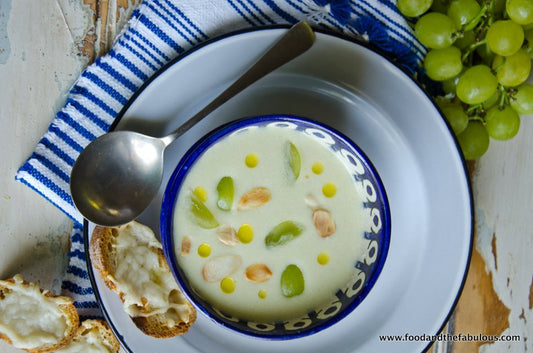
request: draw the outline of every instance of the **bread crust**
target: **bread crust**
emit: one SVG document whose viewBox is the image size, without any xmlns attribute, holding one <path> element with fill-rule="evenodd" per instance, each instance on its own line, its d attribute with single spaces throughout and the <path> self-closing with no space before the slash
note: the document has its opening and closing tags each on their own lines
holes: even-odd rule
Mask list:
<svg viewBox="0 0 533 353">
<path fill-rule="evenodd" d="M 69 343 L 76 334 L 79 324 L 79 318 L 77 310 L 73 303 L 72 299 L 68 297 L 58 295 L 54 295 L 50 292 L 39 287 L 39 291 L 44 297 L 51 298 L 58 302 L 60 301 L 65 303 L 58 303 L 58 310 L 65 315 L 67 322 L 67 329 L 66 333 L 62 339 L 56 343 L 33 348 L 21 348 L 24 350 L 31 353 L 44 353 L 53 352 L 63 347 Z M 9 287 L 5 286 L 0 283 L 0 300 L 4 300 L 11 291 Z M 13 343 L 10 338 L 0 332 L 0 338 L 12 345 Z M 12 284 L 16 284 L 15 276 L 4 281 Z M 30 282 L 22 280 L 22 286 L 27 286 L 29 289 Z"/>
<path fill-rule="evenodd" d="M 188 323 L 181 322 L 174 326 L 169 327 L 166 323 L 165 318 L 163 314 L 158 314 L 145 317 L 131 317 L 136 326 L 147 335 L 157 338 L 169 338 L 184 334 L 188 331 L 196 319 L 196 312 L 193 306 L 189 303 L 187 303 L 190 308 L 190 314 Z"/>
<path fill-rule="evenodd" d="M 112 255 L 113 235 L 113 228 L 96 226 L 92 234 L 90 241 L 90 245 L 89 249 L 91 261 L 94 267 L 96 268 L 105 284 L 110 290 L 117 292 L 117 289 L 115 285 L 109 278 L 110 274 L 115 272 L 116 268 L 116 264 L 112 259 Z"/>
<path fill-rule="evenodd" d="M 85 319 L 81 324 L 77 330 L 73 340 L 76 340 L 80 338 L 85 334 L 91 330 L 96 329 L 99 335 L 101 342 L 105 343 L 107 347 L 109 347 L 112 353 L 118 353 L 120 346 L 118 341 L 111 330 L 106 322 L 102 320 L 96 319 Z"/>
<path fill-rule="evenodd" d="M 119 259 L 115 258 L 113 250 L 114 238 L 119 235 L 119 227 L 108 227 L 96 226 L 91 237 L 89 251 L 92 263 L 102 278 L 106 286 L 118 295 L 120 299 L 124 302 L 124 294 L 119 291 L 114 283 L 109 279 L 115 272 Z M 147 316 L 130 316 L 135 325 L 145 334 L 157 338 L 168 338 L 184 334 L 188 331 L 196 319 L 196 309 L 188 302 L 186 303 L 189 308 L 189 321 L 176 323 L 170 327 L 164 314 L 155 314 Z M 164 267 L 170 272 L 168 265 L 161 249 L 149 247 L 148 249 L 153 252 L 157 252 L 160 266 Z"/>
</svg>

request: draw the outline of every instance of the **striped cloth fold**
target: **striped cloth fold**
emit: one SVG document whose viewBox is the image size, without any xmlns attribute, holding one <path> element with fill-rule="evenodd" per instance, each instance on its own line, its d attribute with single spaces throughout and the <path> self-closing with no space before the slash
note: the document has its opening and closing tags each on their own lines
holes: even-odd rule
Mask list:
<svg viewBox="0 0 533 353">
<path fill-rule="evenodd" d="M 63 285 L 63 291 L 73 298 L 82 316 L 93 317 L 100 315 L 88 277 L 82 238 L 82 228 L 83 218 L 75 208 L 69 192 L 70 171 L 79 153 L 90 141 L 107 132 L 117 115 L 137 89 L 165 64 L 194 46 L 215 36 L 239 29 L 277 24 L 292 24 L 305 19 L 315 28 L 331 30 L 350 36 L 362 38 L 387 52 L 409 71 L 416 74 L 426 50 L 415 38 L 409 26 L 397 11 L 394 0 L 143 0 L 134 11 L 126 27 L 116 40 L 111 50 L 85 69 L 69 93 L 66 104 L 56 115 L 49 128 L 36 147 L 34 152 L 17 172 L 16 179 L 29 186 L 56 206 L 75 221 L 69 267 Z"/>
</svg>

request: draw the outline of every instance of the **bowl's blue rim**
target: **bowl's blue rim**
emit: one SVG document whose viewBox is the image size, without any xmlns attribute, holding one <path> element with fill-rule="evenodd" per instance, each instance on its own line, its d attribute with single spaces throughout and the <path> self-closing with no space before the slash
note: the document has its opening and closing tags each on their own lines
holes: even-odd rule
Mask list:
<svg viewBox="0 0 533 353">
<path fill-rule="evenodd" d="M 268 115 L 240 118 L 222 125 L 209 132 L 194 144 L 184 155 L 175 168 L 170 178 L 164 193 L 160 215 L 160 234 L 164 253 L 172 273 L 188 299 L 206 315 L 216 322 L 230 329 L 247 335 L 270 340 L 283 340 L 299 338 L 310 335 L 323 330 L 338 322 L 355 310 L 358 305 L 364 300 L 373 287 L 379 276 L 386 261 L 391 237 L 391 220 L 389 204 L 384 185 L 377 170 L 363 150 L 353 141 L 339 131 L 323 123 L 307 118 L 285 114 L 272 114 Z M 377 187 L 376 193 L 382 202 L 379 208 L 383 215 L 382 220 L 382 227 L 377 258 L 370 276 L 365 282 L 364 286 L 351 303 L 344 308 L 342 312 L 328 320 L 315 326 L 311 329 L 297 330 L 281 335 L 266 335 L 249 331 L 221 320 L 216 317 L 192 296 L 190 292 L 195 292 L 183 278 L 183 274 L 179 269 L 174 249 L 173 224 L 173 215 L 175 203 L 183 181 L 196 160 L 208 149 L 220 139 L 225 137 L 233 132 L 251 125 L 266 122 L 276 122 L 302 123 L 310 127 L 316 127 L 326 130 L 352 148 L 370 174 L 370 178 Z"/>
<path fill-rule="evenodd" d="M 458 140 L 454 134 L 450 124 L 445 118 L 439 106 L 432 100 L 424 87 L 412 76 L 408 70 L 389 53 L 373 44 L 367 41 L 355 38 L 330 30 L 313 28 L 315 32 L 332 36 L 347 41 L 365 48 L 385 59 L 399 70 L 423 92 L 430 102 L 439 113 L 443 122 L 450 133 L 458 151 L 461 161 L 468 191 L 470 211 L 470 229 L 468 254 L 461 282 L 452 304 L 448 312 L 436 333 L 441 332 L 445 327 L 456 307 L 466 282 L 466 277 L 470 264 L 472 255 L 474 240 L 474 233 L 475 213 L 474 200 L 470 178 L 465 158 L 459 146 Z M 206 46 L 219 41 L 241 34 L 265 30 L 286 29 L 291 26 L 286 24 L 279 25 L 268 25 L 243 29 L 230 32 L 207 40 L 180 54 L 161 68 L 148 79 L 130 98 L 120 111 L 110 127 L 109 131 L 115 130 L 126 112 L 137 98 L 155 79 L 169 68 L 189 55 Z M 114 324 L 103 302 L 97 286 L 92 267 L 89 251 L 89 238 L 88 229 L 89 223 L 87 219 L 83 220 L 83 231 L 85 258 L 88 265 L 88 271 L 89 279 L 99 306 L 103 315 L 116 337 L 118 337 L 123 348 L 129 353 L 135 353 L 127 344 L 117 328 Z M 432 345 L 430 341 L 422 351 L 426 353 Z"/>
</svg>

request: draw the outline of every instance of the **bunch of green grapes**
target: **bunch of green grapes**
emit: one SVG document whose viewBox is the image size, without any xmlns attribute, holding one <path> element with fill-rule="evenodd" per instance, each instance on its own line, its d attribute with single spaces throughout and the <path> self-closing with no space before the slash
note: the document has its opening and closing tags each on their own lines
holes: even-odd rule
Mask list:
<svg viewBox="0 0 533 353">
<path fill-rule="evenodd" d="M 424 68 L 427 76 L 432 80 L 441 82 L 444 93 L 435 98 L 457 137 L 465 158 L 474 159 L 481 157 L 487 150 L 491 139 L 506 140 L 513 138 L 519 130 L 521 115 L 533 113 L 533 85 L 526 82 L 530 74 L 533 55 L 533 0 L 396 0 L 399 11 L 413 23 L 416 37 L 428 50 L 424 60 Z"/>
</svg>

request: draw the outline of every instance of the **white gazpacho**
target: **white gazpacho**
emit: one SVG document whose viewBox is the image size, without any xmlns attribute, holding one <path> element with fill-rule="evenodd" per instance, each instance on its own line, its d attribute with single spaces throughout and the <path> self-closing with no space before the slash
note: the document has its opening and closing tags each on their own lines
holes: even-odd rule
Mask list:
<svg viewBox="0 0 533 353">
<path fill-rule="evenodd" d="M 331 299 L 339 289 L 345 287 L 353 274 L 355 263 L 361 259 L 364 233 L 371 225 L 363 206 L 363 187 L 356 181 L 339 156 L 313 133 L 271 124 L 244 128 L 222 138 L 208 148 L 189 170 L 181 186 L 173 213 L 173 234 L 177 261 L 194 290 L 220 311 L 239 318 L 256 322 L 272 322 L 293 319 L 321 307 Z"/>
</svg>

